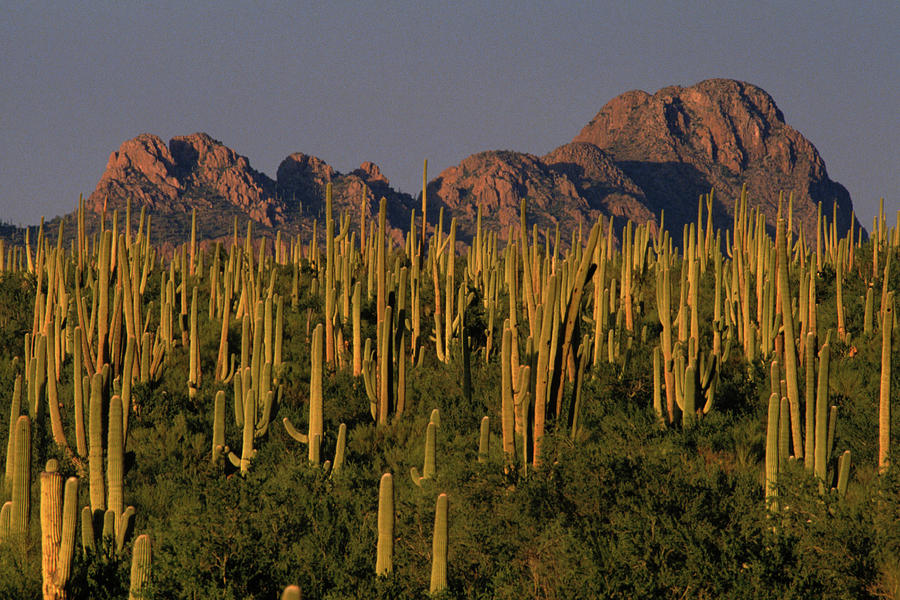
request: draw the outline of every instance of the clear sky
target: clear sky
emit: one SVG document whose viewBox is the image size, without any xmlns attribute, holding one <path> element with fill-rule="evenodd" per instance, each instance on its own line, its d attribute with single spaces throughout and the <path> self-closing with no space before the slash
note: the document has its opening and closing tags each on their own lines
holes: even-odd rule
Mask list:
<svg viewBox="0 0 900 600">
<path fill-rule="evenodd" d="M 202 130 L 249 158 L 253 167 L 273 177 L 280 161 L 294 150 L 317 156 L 344 173 L 369 160 L 377 163 L 396 187 L 414 194 L 420 190 L 422 159 L 429 158 L 429 177 L 480 150 L 507 149 L 543 154 L 571 140 L 608 100 L 632 88 L 653 92 L 669 84 L 690 85 L 707 78 L 726 77 L 748 81 L 770 92 L 790 124 L 817 146 L 832 178 L 847 186 L 862 222 L 868 229 L 882 196 L 893 220 L 900 199 L 900 1 L 871 2 L 693 2 L 679 7 L 673 2 L 328 2 L 191 2 L 118 3 L 23 2 L 4 7 L 0 25 L 0 220 L 25 225 L 75 209 L 79 193 L 92 192 L 111 153 L 125 140 L 147 131 L 165 139 Z"/>
</svg>

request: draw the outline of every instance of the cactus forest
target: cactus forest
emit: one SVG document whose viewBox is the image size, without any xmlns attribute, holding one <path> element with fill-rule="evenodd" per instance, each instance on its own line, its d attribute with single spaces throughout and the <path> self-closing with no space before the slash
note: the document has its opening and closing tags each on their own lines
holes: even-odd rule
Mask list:
<svg viewBox="0 0 900 600">
<path fill-rule="evenodd" d="M 502 233 L 479 228 L 469 244 L 457 238 L 456 220 L 427 219 L 425 194 L 401 245 L 385 232 L 385 201 L 377 221 L 359 213 L 333 214 L 329 183 L 322 222 L 306 239 L 257 235 L 251 224 L 236 222 L 228 239 L 198 240 L 195 232 L 172 250 L 150 244 L 151 218 L 143 212 L 80 213 L 53 234 L 32 228 L 22 246 L 0 245 L 0 431 L 6 436 L 0 519 L 0 599 L 129 598 L 900 598 L 900 467 L 898 431 L 897 291 L 900 287 L 900 225 L 882 210 L 869 231 L 838 231 L 829 207 L 821 207 L 815 232 L 792 226 L 792 201 L 785 195 L 772 223 L 746 198 L 699 198 L 696 220 L 677 234 L 607 218 L 585 224 L 568 239 L 532 224 L 524 201 L 519 224 Z M 731 228 L 714 229 L 713 206 L 733 212 Z"/>
</svg>

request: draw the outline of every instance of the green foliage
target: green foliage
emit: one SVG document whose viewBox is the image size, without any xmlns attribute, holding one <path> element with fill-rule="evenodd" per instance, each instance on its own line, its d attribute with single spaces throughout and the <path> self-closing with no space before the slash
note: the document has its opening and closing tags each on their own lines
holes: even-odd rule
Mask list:
<svg viewBox="0 0 900 600">
<path fill-rule="evenodd" d="M 768 383 L 763 359 L 747 364 L 737 343 L 719 365 L 715 409 L 686 428 L 661 428 L 653 407 L 652 352 L 660 332 L 650 268 L 634 279 L 636 332 L 615 364 L 602 361 L 585 375 L 576 433 L 552 414 L 541 445 L 542 467 L 524 474 L 508 467 L 500 439 L 502 310 L 491 321 L 478 289 L 462 320 L 468 336 L 471 389 L 464 389 L 465 356 L 458 336 L 449 346 L 449 363 L 438 362 L 429 341 L 420 364 L 408 369 L 405 413 L 378 427 L 373 423 L 363 380 L 325 365 L 322 370 L 322 458 L 334 458 L 341 424 L 346 424 L 345 459 L 339 473 L 327 473 L 278 425 L 253 442 L 257 453 L 245 478 L 224 461 L 211 462 L 213 408 L 217 392 L 225 395 L 224 445 L 239 449 L 242 434 L 231 413 L 233 386 L 216 381 L 214 374 L 221 324 L 198 310 L 202 381 L 195 398 L 188 396 L 188 349 L 176 343 L 156 381 L 134 383 L 123 469 L 124 503 L 135 507 L 135 533 L 146 533 L 154 543 L 149 598 L 277 598 L 288 584 L 297 584 L 306 598 L 421 598 L 430 588 L 436 500 L 444 492 L 449 500 L 446 587 L 439 598 L 874 598 L 898 594 L 900 575 L 900 466 L 875 476 L 879 336 L 857 336 L 848 343 L 833 341 L 829 397 L 840 415 L 825 488 L 833 486 L 837 456 L 850 448 L 854 461 L 846 497 L 819 488 L 800 466 L 789 463 L 778 474 L 778 513 L 765 510 L 764 450 Z M 276 375 L 283 390 L 271 413 L 273 423 L 288 417 L 300 431 L 308 430 L 311 394 L 310 334 L 323 319 L 321 296 L 310 292 L 315 266 L 303 259 L 298 306 L 284 305 L 284 366 Z M 75 546 L 69 598 L 124 598 L 128 595 L 134 536 L 119 555 L 108 541 L 99 540 L 97 552 Z M 0 275 L 0 384 L 9 390 L 23 366 L 11 360 L 20 355 L 34 302 L 34 282 L 24 275 Z M 32 517 L 27 547 L 0 542 L 0 598 L 40 598 L 40 534 Z M 393 572 L 376 578 L 379 482 L 385 472 L 394 473 Z M 77 468 L 51 441 L 45 419 L 33 433 L 32 482 L 47 458 L 57 457 L 66 476 Z M 405 473 L 423 462 L 424 438 L 433 408 L 439 409 L 441 424 L 433 429 L 437 469 L 417 485 Z M 700 278 L 700 348 L 711 348 L 713 275 L 711 268 Z M 820 331 L 836 324 L 834 274 L 824 269 L 818 281 Z M 848 275 L 844 288 L 848 330 L 861 331 L 863 288 Z M 60 371 L 60 404 L 72 406 L 72 363 L 67 358 Z M 362 337 L 375 339 L 375 300 L 362 303 Z M 291 289 L 292 268 L 274 267 L 277 291 Z M 241 323 L 234 319 L 227 333 L 230 351 L 240 349 Z M 188 286 L 197 285 L 199 307 L 207 306 L 209 290 L 200 273 Z M 159 271 L 151 275 L 145 297 L 159 299 Z M 0 433 L 8 432 L 10 415 L 6 401 L 0 407 Z M 567 415 L 573 385 L 564 379 L 562 415 Z M 79 507 L 89 502 L 86 477 L 79 489 Z M 433 316 L 424 310 L 421 329 L 427 338 Z M 71 410 L 63 410 L 63 429 L 73 432 Z M 158 325 L 158 307 L 147 315 L 150 332 Z M 31 485 L 32 514 L 39 505 L 38 485 Z M 433 291 L 425 284 L 421 301 L 433 303 Z M 483 416 L 491 416 L 480 445 Z M 858 251 L 863 267 L 872 250 Z M 484 360 L 489 333 L 494 351 Z"/>
</svg>

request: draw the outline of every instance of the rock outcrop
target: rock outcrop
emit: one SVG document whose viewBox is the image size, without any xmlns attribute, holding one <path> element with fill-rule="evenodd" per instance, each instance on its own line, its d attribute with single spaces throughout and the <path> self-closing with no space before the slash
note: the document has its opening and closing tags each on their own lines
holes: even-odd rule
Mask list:
<svg viewBox="0 0 900 600">
<path fill-rule="evenodd" d="M 300 209 L 301 218 L 317 218 L 320 223 L 324 220 L 325 192 L 328 182 L 332 184 L 333 215 L 336 220 L 341 213 L 348 213 L 356 230 L 360 219 L 360 209 L 364 210 L 369 220 L 377 219 L 381 197 L 386 199 L 386 226 L 388 233 L 398 243 L 402 241 L 404 231 L 408 229 L 410 212 L 415 202 L 410 195 L 395 191 L 377 165 L 367 161 L 349 174 L 341 174 L 319 158 L 299 153 L 293 153 L 283 160 L 277 171 L 277 188 L 281 198 Z"/>
<path fill-rule="evenodd" d="M 657 228 L 664 210 L 666 227 L 679 242 L 683 224 L 696 220 L 699 197 L 715 188 L 714 216 L 718 227 L 729 227 L 742 186 L 747 185 L 751 207 L 757 206 L 773 226 L 780 193 L 793 194 L 794 225 L 811 235 L 816 223 L 817 202 L 830 219 L 835 205 L 838 230 L 843 234 L 852 222 L 852 205 L 846 188 L 831 180 L 815 147 L 788 124 L 770 96 L 759 87 L 733 80 L 711 79 L 689 87 L 668 86 L 651 95 L 642 91 L 630 91 L 608 102 L 572 141 L 541 157 L 512 151 L 483 151 L 446 170 L 428 184 L 429 226 L 435 226 L 441 208 L 445 213 L 445 232 L 452 216 L 458 219 L 459 240 L 472 239 L 480 206 L 485 227 L 505 238 L 518 232 L 521 201 L 527 201 L 528 223 L 552 234 L 558 225 L 564 244 L 579 227 L 589 227 L 601 215 L 614 218 L 620 228 L 627 219 Z M 136 211 L 143 206 L 169 224 L 169 237 L 184 236 L 185 218 L 194 207 L 208 211 L 202 221 L 219 221 L 206 235 L 225 236 L 235 217 L 292 234 L 310 231 L 313 220 L 323 223 L 325 187 L 333 184 L 334 216 L 349 214 L 352 229 L 357 231 L 361 212 L 376 220 L 381 198 L 386 198 L 388 233 L 399 243 L 410 227 L 410 213 L 420 205 L 411 195 L 395 191 L 378 166 L 368 161 L 344 175 L 316 157 L 297 152 L 282 160 L 274 180 L 252 168 L 248 160 L 204 133 L 172 138 L 168 145 L 155 135 L 144 134 L 123 143 L 110 157 L 106 170 L 86 206 L 95 211 L 122 209 L 130 198 Z"/>
<path fill-rule="evenodd" d="M 157 135 L 143 134 L 123 143 L 117 151 L 112 153 L 100 181 L 86 203 L 89 209 L 98 212 L 124 208 L 129 198 L 137 211 L 143 206 L 155 214 L 189 213 L 193 208 L 203 209 L 228 208 L 236 209 L 258 222 L 270 227 L 285 223 L 284 205 L 276 196 L 274 182 L 251 167 L 248 160 L 204 133 L 174 137 L 167 146 Z"/>
<path fill-rule="evenodd" d="M 776 217 L 779 193 L 794 194 L 794 226 L 801 224 L 805 232 L 815 231 L 817 203 L 822 202 L 824 213 L 831 218 L 833 205 L 837 203 L 837 226 L 843 232 L 850 226 L 852 206 L 847 189 L 829 179 L 824 163 L 814 146 L 797 131 L 785 123 L 784 117 L 769 94 L 754 85 L 729 79 L 711 79 L 686 88 L 675 86 L 664 88 L 652 95 L 642 91 L 627 92 L 608 102 L 574 140 L 593 144 L 607 152 L 624 172 L 639 185 L 646 195 L 651 210 L 656 214 L 665 208 L 667 229 L 677 234 L 680 224 L 696 218 L 698 196 L 714 188 L 716 201 L 714 209 L 720 226 L 727 226 L 743 184 L 747 185 L 751 205 L 758 205 L 771 225 Z"/>
<path fill-rule="evenodd" d="M 563 241 L 567 240 L 580 225 L 588 229 L 600 215 L 625 217 L 640 222 L 655 221 L 653 214 L 644 207 L 642 192 L 601 150 L 589 144 L 568 144 L 543 157 L 508 151 L 492 151 L 479 153 L 466 158 L 457 166 L 446 169 L 428 185 L 429 199 L 437 198 L 451 216 L 458 218 L 458 228 L 461 239 L 470 239 L 475 231 L 478 208 L 482 209 L 483 227 L 499 232 L 501 239 L 518 234 L 521 201 L 526 200 L 529 226 L 537 224 L 539 228 L 552 233 L 558 224 Z"/>
<path fill-rule="evenodd" d="M 167 145 L 156 135 L 142 134 L 123 143 L 118 151 L 112 153 L 99 183 L 86 202 L 87 208 L 95 212 L 123 210 L 130 198 L 134 212 L 146 207 L 157 224 L 176 235 L 183 234 L 187 215 L 195 208 L 201 210 L 201 225 L 204 235 L 221 236 L 230 231 L 235 215 L 242 221 L 249 219 L 268 228 L 278 228 L 289 234 L 310 230 L 313 219 L 324 220 L 326 184 L 333 183 L 334 218 L 346 211 L 350 212 L 354 224 L 358 224 L 361 201 L 369 219 L 377 218 L 381 197 L 387 199 L 387 231 L 399 243 L 408 224 L 413 197 L 392 190 L 389 181 L 374 163 L 366 162 L 349 174 L 341 174 L 321 159 L 300 153 L 290 154 L 278 167 L 276 181 L 252 168 L 248 159 L 204 133 L 174 137 Z"/>
</svg>

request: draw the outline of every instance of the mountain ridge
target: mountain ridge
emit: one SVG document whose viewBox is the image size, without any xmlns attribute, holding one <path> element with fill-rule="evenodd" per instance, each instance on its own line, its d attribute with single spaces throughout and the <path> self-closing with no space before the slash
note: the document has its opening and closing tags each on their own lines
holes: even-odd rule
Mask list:
<svg viewBox="0 0 900 600">
<path fill-rule="evenodd" d="M 474 234 L 476 217 L 481 206 L 484 222 L 505 238 L 517 231 L 522 200 L 528 204 L 528 224 L 552 231 L 558 226 L 563 239 L 602 216 L 614 219 L 620 228 L 626 219 L 658 228 L 662 219 L 675 240 L 680 240 L 683 225 L 696 220 L 699 197 L 715 189 L 714 217 L 718 226 L 728 225 L 743 185 L 747 187 L 751 207 L 756 206 L 773 226 L 780 197 L 793 194 L 793 226 L 806 232 L 814 231 L 818 201 L 829 220 L 835 215 L 839 231 L 864 231 L 852 214 L 852 202 L 846 188 L 829 178 L 824 162 L 813 144 L 785 122 L 783 115 L 768 92 L 750 83 L 728 79 L 708 79 L 687 87 L 667 86 L 652 94 L 640 90 L 628 91 L 607 102 L 573 139 L 542 156 L 508 150 L 491 150 L 474 153 L 427 182 L 428 222 L 432 228 L 443 210 L 446 230 L 451 218 L 457 218 L 460 240 L 469 240 Z M 211 238 L 229 235 L 234 220 L 256 222 L 263 234 L 281 230 L 290 235 L 311 231 L 314 220 L 323 221 L 325 186 L 332 183 L 334 214 L 348 213 L 356 225 L 361 211 L 376 219 L 381 197 L 386 201 L 388 234 L 401 243 L 415 209 L 419 227 L 421 200 L 393 188 L 378 166 L 368 161 L 349 173 L 340 173 L 322 159 L 300 152 L 291 153 L 279 164 L 274 178 L 254 169 L 249 160 L 204 132 L 174 137 L 167 144 L 158 136 L 144 133 L 126 141 L 111 154 L 105 170 L 85 205 L 94 214 L 123 209 L 130 198 L 135 211 L 145 207 L 156 223 L 182 236 L 185 216 L 195 208 L 202 212 L 201 236 Z M 182 223 L 177 227 L 167 228 L 165 221 Z"/>
</svg>

